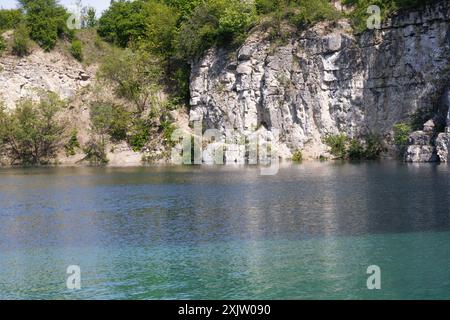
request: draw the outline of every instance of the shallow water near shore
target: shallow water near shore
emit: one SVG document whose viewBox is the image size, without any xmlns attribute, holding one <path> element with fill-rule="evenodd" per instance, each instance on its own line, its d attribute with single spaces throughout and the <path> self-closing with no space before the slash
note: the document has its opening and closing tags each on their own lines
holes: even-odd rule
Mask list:
<svg viewBox="0 0 450 320">
<path fill-rule="evenodd" d="M 0 298 L 9 299 L 348 299 L 450 299 L 450 231 L 449 186 L 450 168 L 446 165 L 408 165 L 394 162 L 374 163 L 309 163 L 283 166 L 275 176 L 261 176 L 258 167 L 221 167 L 73 168 L 0 169 Z M 66 268 L 70 265 L 79 265 L 81 269 L 82 290 L 71 291 L 66 288 Z M 369 265 L 377 265 L 381 268 L 382 290 L 368 290 L 366 269 Z"/>
</svg>

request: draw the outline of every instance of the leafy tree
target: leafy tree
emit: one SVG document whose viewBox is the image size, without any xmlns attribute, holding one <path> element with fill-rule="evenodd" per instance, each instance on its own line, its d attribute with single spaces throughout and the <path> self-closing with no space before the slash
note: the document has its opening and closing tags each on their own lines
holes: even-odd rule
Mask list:
<svg viewBox="0 0 450 320">
<path fill-rule="evenodd" d="M 163 72 L 161 68 L 161 63 L 152 55 L 149 52 L 142 50 L 133 51 L 129 49 L 125 50 L 115 49 L 105 60 L 100 69 L 100 77 L 107 81 L 111 81 L 115 86 L 117 95 L 134 102 L 138 112 L 142 113 L 148 108 L 155 105 L 155 101 Z"/>
<path fill-rule="evenodd" d="M 98 101 L 92 104 L 90 112 L 92 127 L 95 133 L 99 134 L 101 136 L 108 134 L 114 141 L 121 141 L 126 139 L 131 123 L 131 114 L 122 106 L 110 103 L 106 101 Z"/>
<path fill-rule="evenodd" d="M 19 10 L 6 10 L 0 9 L 0 31 L 12 29 L 15 29 L 23 20 L 23 15 L 21 11 Z"/>
<path fill-rule="evenodd" d="M 21 164 L 32 165 L 45 164 L 55 157 L 57 151 L 60 146 L 61 137 L 65 130 L 65 123 L 56 116 L 61 109 L 62 103 L 55 94 L 48 93 L 42 96 L 39 102 L 34 102 L 30 100 L 25 100 L 20 102 L 12 113 L 8 113 L 2 109 L 0 116 L 0 121 L 2 125 L 1 139 L 5 147 L 7 155 L 11 158 L 13 164 Z"/>
<path fill-rule="evenodd" d="M 49 51 L 55 46 L 57 39 L 66 36 L 70 38 L 73 37 L 73 31 L 69 30 L 67 26 L 67 21 L 70 15 L 68 13 L 65 8 L 60 5 L 57 0 L 18 0 L 22 9 L 25 14 L 25 20 L 30 32 L 30 37 L 40 45 L 45 50 Z"/>
<path fill-rule="evenodd" d="M 87 10 L 86 19 L 85 23 L 87 28 L 94 28 L 97 26 L 98 22 L 96 16 L 96 12 L 95 8 L 91 7 L 90 6 Z"/>
<path fill-rule="evenodd" d="M 245 37 L 246 33 L 256 20 L 256 11 L 253 3 L 239 0 L 208 0 L 195 8 L 190 17 L 181 25 L 180 30 L 176 39 L 177 53 L 179 57 L 189 60 L 198 56 L 206 49 L 217 44 L 238 43 Z"/>
<path fill-rule="evenodd" d="M 132 43 L 139 44 L 139 46 L 145 46 L 146 50 L 165 56 L 172 52 L 172 42 L 175 34 L 177 22 L 179 17 L 178 11 L 172 7 L 160 1 L 154 0 L 138 0 L 131 2 L 126 1 L 113 2 L 108 10 L 102 16 L 99 21 L 99 34 L 108 41 L 116 44 L 122 47 L 126 47 Z"/>
</svg>

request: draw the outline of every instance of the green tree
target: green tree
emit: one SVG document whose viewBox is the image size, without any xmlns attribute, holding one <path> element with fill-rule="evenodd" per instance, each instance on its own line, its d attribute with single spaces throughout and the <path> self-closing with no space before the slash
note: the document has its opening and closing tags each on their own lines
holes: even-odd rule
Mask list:
<svg viewBox="0 0 450 320">
<path fill-rule="evenodd" d="M 94 28 L 97 26 L 98 22 L 96 16 L 96 12 L 95 8 L 91 7 L 90 6 L 87 10 L 86 19 L 86 27 L 89 28 Z"/>
<path fill-rule="evenodd" d="M 25 20 L 30 32 L 30 37 L 40 45 L 45 50 L 49 51 L 55 46 L 57 39 L 66 36 L 70 38 L 73 37 L 73 31 L 69 30 L 67 26 L 67 21 L 70 15 L 68 13 L 65 8 L 60 5 L 57 0 L 18 0 L 22 10 L 25 12 Z"/>
<path fill-rule="evenodd" d="M 202 54 L 204 50 L 217 44 L 222 45 L 233 43 L 237 44 L 245 38 L 247 32 L 257 19 L 255 5 L 251 2 L 236 0 L 207 0 L 196 7 L 190 16 L 181 26 L 176 40 L 177 55 L 182 58 L 189 60 Z"/>
<path fill-rule="evenodd" d="M 12 160 L 12 164 L 36 165 L 49 163 L 49 161 L 55 157 L 60 146 L 61 138 L 65 130 L 65 123 L 56 116 L 61 109 L 62 103 L 55 94 L 48 93 L 42 96 L 39 102 L 34 102 L 30 100 L 25 100 L 20 102 L 12 113 L 7 113 L 3 109 L 0 116 L 3 130 L 1 134 L 3 143 L 7 154 Z"/>
<path fill-rule="evenodd" d="M 15 29 L 23 20 L 23 16 L 21 11 L 19 10 L 6 10 L 0 9 L 0 31 L 8 30 L 11 29 Z"/>
<path fill-rule="evenodd" d="M 100 69 L 99 74 L 102 79 L 106 81 L 111 81 L 114 85 L 118 96 L 125 98 L 131 101 L 135 104 L 137 111 L 141 113 L 150 107 L 156 107 L 157 93 L 160 88 L 161 77 L 163 73 L 161 66 L 161 62 L 150 53 L 144 50 L 139 50 L 133 51 L 129 49 L 123 50 L 119 49 L 115 49 L 105 59 Z"/>
</svg>

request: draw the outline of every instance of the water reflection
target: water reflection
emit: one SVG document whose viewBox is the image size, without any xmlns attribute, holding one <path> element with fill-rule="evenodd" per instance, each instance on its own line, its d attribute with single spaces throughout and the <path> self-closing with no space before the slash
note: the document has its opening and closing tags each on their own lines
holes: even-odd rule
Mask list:
<svg viewBox="0 0 450 320">
<path fill-rule="evenodd" d="M 366 269 L 369 264 L 378 264 L 389 276 L 383 283 L 383 298 L 448 296 L 449 282 L 445 273 L 449 266 L 450 231 L 449 202 L 449 169 L 443 165 L 407 165 L 391 163 L 331 164 L 314 163 L 282 168 L 277 176 L 260 176 L 258 168 L 246 167 L 235 168 L 219 167 L 128 168 L 124 169 L 96 168 L 0 169 L 0 297 L 15 298 L 33 297 L 62 299 L 71 298 L 133 298 L 140 299 L 201 298 L 376 298 L 380 296 L 365 290 Z M 76 294 L 65 289 L 65 269 L 70 263 L 82 266 L 84 289 Z"/>
</svg>

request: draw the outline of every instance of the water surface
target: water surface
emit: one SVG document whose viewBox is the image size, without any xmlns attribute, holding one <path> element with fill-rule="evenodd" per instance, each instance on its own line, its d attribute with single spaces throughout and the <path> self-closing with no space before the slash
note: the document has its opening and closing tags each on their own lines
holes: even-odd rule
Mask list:
<svg viewBox="0 0 450 320">
<path fill-rule="evenodd" d="M 92 168 L 0 169 L 0 298 L 13 299 L 347 299 L 450 298 L 450 250 L 449 167 L 445 165 L 408 165 L 397 163 L 311 163 L 282 167 L 276 176 L 261 176 L 257 167 L 220 167 Z M 70 265 L 80 265 L 82 273 L 82 290 L 72 292 L 66 288 L 66 268 Z M 380 266 L 382 273 L 382 290 L 371 291 L 366 288 L 366 267 L 374 264 Z"/>
</svg>

